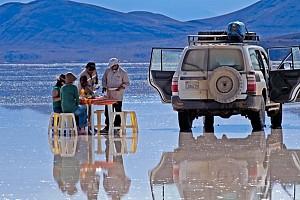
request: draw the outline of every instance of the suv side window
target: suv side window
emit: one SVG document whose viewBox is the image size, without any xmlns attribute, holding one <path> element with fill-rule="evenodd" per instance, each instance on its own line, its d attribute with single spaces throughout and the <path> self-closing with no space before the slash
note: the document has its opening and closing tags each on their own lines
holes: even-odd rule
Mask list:
<svg viewBox="0 0 300 200">
<path fill-rule="evenodd" d="M 299 47 L 294 47 L 292 48 L 293 64 L 293 69 L 300 69 L 300 63 L 299 65 L 300 59 L 300 51 Z"/>
<path fill-rule="evenodd" d="M 249 49 L 249 53 L 251 61 L 253 68 L 253 69 L 257 71 L 261 69 L 259 59 L 259 57 L 257 53 L 254 49 Z"/>
<path fill-rule="evenodd" d="M 193 50 L 188 50 L 183 61 L 182 70 L 183 71 L 206 71 L 207 69 L 207 50 L 201 49 L 191 49 Z"/>
<path fill-rule="evenodd" d="M 182 49 L 178 48 L 174 48 L 162 49 L 154 48 L 152 49 L 151 60 L 151 70 L 164 71 L 176 71 L 179 62 L 182 54 Z"/>
<path fill-rule="evenodd" d="M 268 62 L 269 64 L 267 56 L 264 54 L 266 53 L 260 52 L 262 56 L 262 60 L 266 70 L 267 69 L 268 69 L 269 67 Z"/>
</svg>

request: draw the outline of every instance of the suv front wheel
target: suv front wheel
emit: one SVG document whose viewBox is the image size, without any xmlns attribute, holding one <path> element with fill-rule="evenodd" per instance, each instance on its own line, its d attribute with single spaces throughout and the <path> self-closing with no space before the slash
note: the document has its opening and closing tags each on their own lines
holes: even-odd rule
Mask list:
<svg viewBox="0 0 300 200">
<path fill-rule="evenodd" d="M 278 111 L 274 113 L 272 113 L 270 114 L 271 118 L 271 128 L 275 129 L 282 128 L 282 104 L 280 104 L 280 107 Z"/>
</svg>

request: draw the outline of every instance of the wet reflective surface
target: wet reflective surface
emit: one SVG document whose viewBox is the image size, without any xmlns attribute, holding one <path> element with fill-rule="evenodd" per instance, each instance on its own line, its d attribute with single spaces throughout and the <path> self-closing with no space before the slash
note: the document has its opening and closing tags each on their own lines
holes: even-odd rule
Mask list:
<svg viewBox="0 0 300 200">
<path fill-rule="evenodd" d="M 225 134 L 219 139 L 212 133 L 205 133 L 195 138 L 192 133 L 180 132 L 178 147 L 172 152 L 166 152 L 162 155 L 160 163 L 151 171 L 151 179 L 153 194 L 159 197 L 161 193 L 160 189 L 164 190 L 162 195 L 173 196 L 172 198 L 176 199 L 180 198 L 187 199 L 271 199 L 273 189 L 278 183 L 284 188 L 295 189 L 296 182 L 300 180 L 299 176 L 299 160 L 300 150 L 288 150 L 283 143 L 282 129 L 273 129 L 266 139 L 264 131 L 250 133 L 246 138 L 228 138 Z M 177 193 L 173 192 L 177 189 Z"/>
<path fill-rule="evenodd" d="M 283 129 L 269 129 L 269 119 L 266 120 L 267 125 L 264 132 L 251 132 L 250 122 L 243 117 L 235 116 L 229 119 L 215 118 L 215 133 L 202 133 L 202 120 L 198 119 L 194 123 L 193 133 L 179 132 L 176 113 L 172 111 L 171 105 L 160 104 L 159 98 L 151 88 L 144 91 L 134 88 L 147 88 L 146 71 L 146 65 L 138 70 L 138 74 L 144 74 L 135 80 L 133 66 L 130 75 L 133 80 L 133 87 L 128 91 L 124 105 L 124 110 L 132 110 L 136 112 L 139 125 L 139 132 L 134 134 L 129 130 L 127 135 L 122 138 L 117 135 L 105 136 L 48 135 L 48 124 L 51 111 L 50 96 L 46 90 L 50 91 L 54 72 L 61 73 L 65 69 L 60 67 L 50 73 L 51 67 L 41 70 L 39 74 L 49 74 L 42 85 L 42 89 L 36 88 L 35 79 L 23 80 L 21 74 L 11 72 L 11 76 L 18 81 L 27 81 L 31 83 L 10 86 L 4 81 L 7 73 L 2 67 L 0 74 L 1 105 L 0 110 L 0 132 L 1 136 L 0 145 L 0 199 L 153 199 L 300 199 L 300 162 L 299 105 L 284 105 Z M 26 91 L 31 90 L 28 85 L 37 90 L 36 94 L 27 96 Z M 36 101 L 30 102 L 31 96 L 41 96 Z M 16 90 L 25 91 L 21 96 L 17 96 Z M 48 99 L 43 102 L 39 99 Z"/>
</svg>

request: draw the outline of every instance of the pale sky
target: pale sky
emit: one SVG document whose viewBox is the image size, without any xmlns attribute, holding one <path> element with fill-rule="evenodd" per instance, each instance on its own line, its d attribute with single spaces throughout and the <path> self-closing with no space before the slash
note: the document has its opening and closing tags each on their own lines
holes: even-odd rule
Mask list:
<svg viewBox="0 0 300 200">
<path fill-rule="evenodd" d="M 228 13 L 235 11 L 250 5 L 258 1 L 259 0 L 74 0 L 78 2 L 93 4 L 118 11 L 124 12 L 135 11 L 147 11 L 151 12 L 158 13 L 180 20 L 190 20 L 211 17 Z M 12 1 L 6 0 L 0 0 L 0 4 L 8 2 L 29 2 L 32 0 L 16 0 Z"/>
</svg>

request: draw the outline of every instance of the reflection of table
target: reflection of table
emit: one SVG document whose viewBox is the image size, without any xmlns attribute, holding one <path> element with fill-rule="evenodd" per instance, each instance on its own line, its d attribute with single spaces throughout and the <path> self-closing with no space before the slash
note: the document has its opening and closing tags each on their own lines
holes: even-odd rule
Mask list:
<svg viewBox="0 0 300 200">
<path fill-rule="evenodd" d="M 91 134 L 94 134 L 94 128 L 93 111 L 93 105 L 100 105 L 104 106 L 107 105 L 108 107 L 108 111 L 109 123 L 112 123 L 113 118 L 112 120 L 111 113 L 113 112 L 113 108 L 112 105 L 118 101 L 113 99 L 108 99 L 107 97 L 101 96 L 102 97 L 88 98 L 80 98 L 80 104 L 83 104 L 88 106 L 88 132 L 89 130 Z"/>
</svg>

